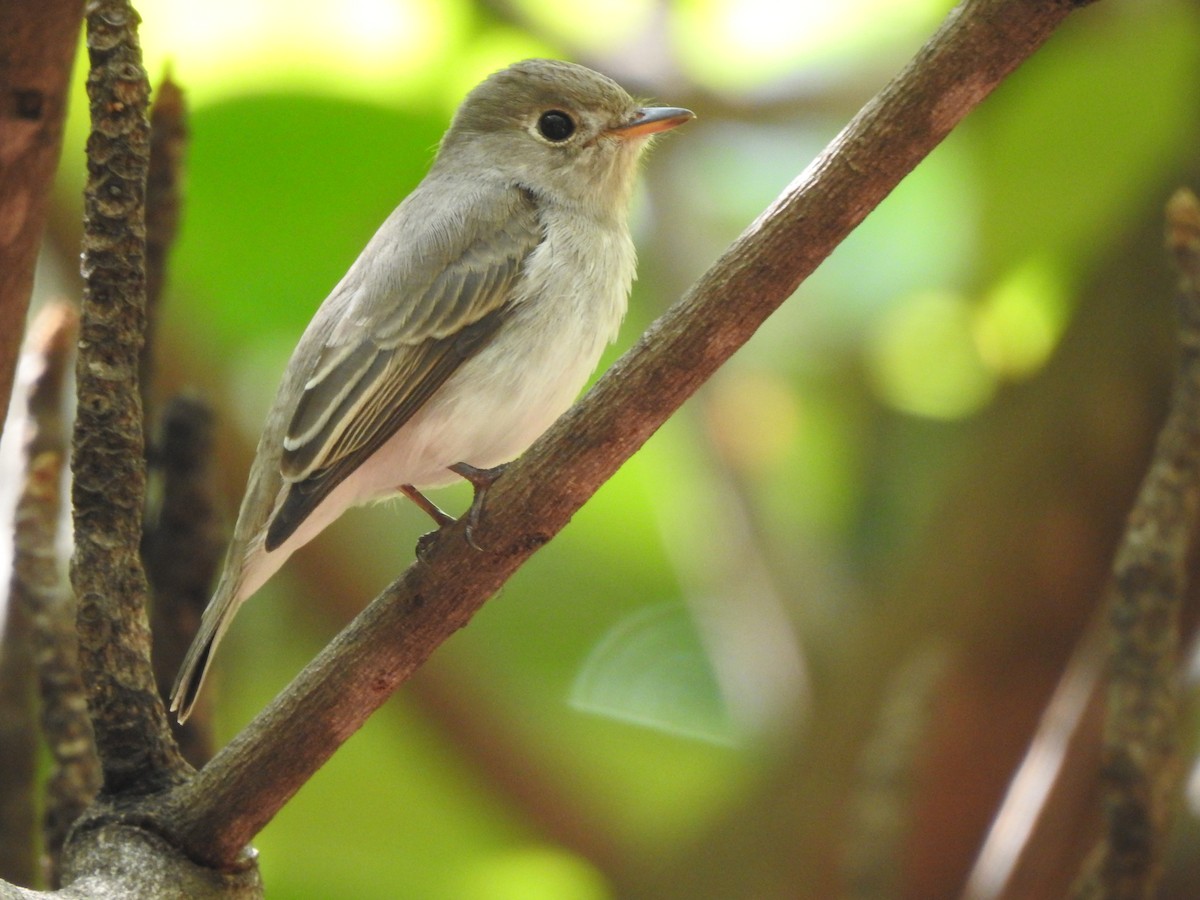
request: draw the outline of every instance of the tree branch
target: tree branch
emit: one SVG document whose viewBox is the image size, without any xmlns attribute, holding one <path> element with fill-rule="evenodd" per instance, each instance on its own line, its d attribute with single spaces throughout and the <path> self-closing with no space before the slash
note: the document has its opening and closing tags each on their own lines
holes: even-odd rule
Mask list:
<svg viewBox="0 0 1200 900">
<path fill-rule="evenodd" d="M 182 777 L 187 768 L 172 740 L 151 670 L 146 578 L 139 556 L 145 488 L 142 420 L 137 377 L 144 319 L 145 265 L 144 203 L 149 140 L 146 112 L 149 91 L 137 39 L 138 15 L 124 0 L 90 0 L 87 10 L 88 47 L 92 67 L 87 80 L 93 128 L 88 141 L 89 178 L 85 191 L 84 292 L 77 374 L 78 403 L 72 457 L 75 548 L 70 574 L 78 600 L 80 661 L 108 796 L 155 791 Z"/>
<path fill-rule="evenodd" d="M 15 883 L 32 886 L 36 880 L 36 852 L 33 839 L 36 833 L 35 768 L 37 748 L 36 711 L 33 692 L 31 634 L 27 605 L 18 588 L 15 579 L 7 599 L 0 599 L 0 834 L 7 836 L 0 844 L 0 877 Z"/>
<path fill-rule="evenodd" d="M 1153 896 L 1159 882 L 1168 823 L 1179 775 L 1177 759 L 1180 615 L 1187 584 L 1187 557 L 1200 521 L 1200 203 L 1190 191 L 1180 190 L 1167 207 L 1167 243 L 1182 274 L 1178 302 L 1180 358 L 1169 412 L 1116 556 L 1108 602 L 1109 640 L 1109 681 L 1104 746 L 1105 834 L 1073 891 L 1074 897 L 1140 898 Z"/>
<path fill-rule="evenodd" d="M 159 417 L 153 390 L 156 326 L 166 280 L 167 260 L 175 240 L 182 204 L 180 184 L 187 138 L 187 112 L 183 91 L 167 74 L 160 82 L 150 116 L 150 151 L 146 190 L 146 316 L 139 370 L 139 381 L 146 438 L 151 497 L 140 551 L 153 599 L 151 614 L 154 670 L 165 697 L 205 608 L 227 540 L 220 514 L 212 466 L 214 417 L 207 403 L 195 396 L 177 396 L 168 401 L 156 426 L 150 424 Z M 170 724 L 184 758 L 198 766 L 212 755 L 210 700 L 202 696 L 199 707 L 184 725 Z"/>
<path fill-rule="evenodd" d="M 151 391 L 154 379 L 154 347 L 159 309 L 165 284 L 167 258 L 176 238 L 181 206 L 180 186 L 183 156 L 187 140 L 186 109 L 182 89 L 167 75 L 160 82 L 150 116 L 150 153 L 147 172 L 145 215 L 146 289 L 146 315 L 139 369 L 139 380 L 146 436 L 152 434 L 153 408 Z"/>
<path fill-rule="evenodd" d="M 31 292 L 36 260 L 44 228 L 54 174 L 60 155 L 69 84 L 82 16 L 83 0 L 17 0 L 5 4 L 0 40 L 0 431 L 5 420 Z"/>
<path fill-rule="evenodd" d="M 78 330 L 78 313 L 65 303 L 47 306 L 38 317 L 30 343 L 42 367 L 29 391 L 25 453 L 27 471 L 25 487 L 18 505 L 14 596 L 19 595 L 28 608 L 40 705 L 41 732 L 53 761 L 46 785 L 43 826 L 47 881 L 54 887 L 58 884 L 60 852 L 70 827 L 92 800 L 99 786 L 100 775 L 79 671 L 73 598 L 60 578 L 56 548 L 62 502 L 60 487 L 67 449 L 63 409 L 63 387 Z"/>
<path fill-rule="evenodd" d="M 78 321 L 74 311 L 64 303 L 46 306 L 35 321 L 24 353 L 23 414 L 15 420 L 23 425 L 18 475 L 20 486 L 14 514 L 12 569 L 0 632 L 0 835 L 0 876 L 31 887 L 37 880 L 35 763 L 38 739 L 35 671 L 42 674 L 62 659 L 48 650 L 62 630 L 60 617 L 62 588 L 57 567 L 56 542 L 61 504 L 60 491 L 66 453 L 63 420 L 63 384 Z M 59 699 L 69 703 L 71 698 L 55 693 L 42 708 L 59 711 Z M 46 853 L 53 858 L 61 844 L 61 837 L 48 836 Z M 56 756 L 60 747 L 51 735 L 50 748 Z M 47 813 L 53 812 L 57 804 L 50 802 Z M 64 617 L 69 628 L 73 616 Z M 85 806 L 90 794 L 81 799 Z"/>
<path fill-rule="evenodd" d="M 880 900 L 904 896 L 900 886 L 904 869 L 905 843 L 911 823 L 911 799 L 916 787 L 915 762 L 928 729 L 937 680 L 945 674 L 948 653 L 936 640 L 916 650 L 891 679 L 881 703 L 872 732 L 863 747 L 856 766 L 857 776 L 849 806 L 849 826 L 841 861 L 844 900 Z"/>
<path fill-rule="evenodd" d="M 361 613 L 265 711 L 191 781 L 172 791 L 167 803 L 175 839 L 194 858 L 225 868 L 238 865 L 244 846 L 292 795 L 438 645 L 464 624 L 525 560 L 563 528 L 577 509 L 763 322 L 923 157 L 1011 71 L 1031 55 L 1078 4 L 1061 0 L 965 0 L 910 63 L 748 229 L 674 307 L 495 484 L 473 538 L 480 552 L 465 543 L 462 524 L 443 530 L 422 558 Z"/>
<path fill-rule="evenodd" d="M 170 399 L 163 409 L 160 432 L 154 456 L 154 469 L 160 478 L 159 499 L 150 513 L 141 553 L 154 597 L 152 613 L 153 650 L 152 658 L 158 684 L 167 692 L 198 626 L 224 553 L 227 537 L 219 509 L 213 464 L 214 416 L 209 406 L 196 397 L 181 396 Z M 212 734 L 209 698 L 202 696 L 187 723 L 172 728 L 185 758 L 198 767 L 212 755 Z"/>
</svg>

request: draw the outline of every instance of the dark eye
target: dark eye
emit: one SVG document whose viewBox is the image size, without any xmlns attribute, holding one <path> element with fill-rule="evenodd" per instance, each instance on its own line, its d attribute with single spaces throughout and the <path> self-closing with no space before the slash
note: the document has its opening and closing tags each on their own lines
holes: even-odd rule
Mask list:
<svg viewBox="0 0 1200 900">
<path fill-rule="evenodd" d="M 566 140 L 575 132 L 576 126 L 571 116 L 561 110 L 551 110 L 542 114 L 538 121 L 538 129 L 541 135 L 551 142 L 561 142 Z"/>
</svg>

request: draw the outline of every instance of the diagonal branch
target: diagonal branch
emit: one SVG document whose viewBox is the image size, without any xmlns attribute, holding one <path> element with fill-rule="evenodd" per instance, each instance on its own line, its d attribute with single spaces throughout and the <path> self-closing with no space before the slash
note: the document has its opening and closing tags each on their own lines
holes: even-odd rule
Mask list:
<svg viewBox="0 0 1200 900">
<path fill-rule="evenodd" d="M 477 551 L 464 540 L 462 524 L 443 530 L 421 558 L 351 623 L 275 702 L 193 779 L 174 790 L 165 802 L 173 836 L 192 857 L 224 868 L 238 865 L 244 846 L 318 768 L 439 645 L 465 623 L 534 551 L 551 539 L 590 496 L 736 350 L 880 201 L 1001 81 L 1040 46 L 1079 3 L 1041 0 L 965 0 L 907 66 L 749 228 L 674 307 L 494 485 L 485 515 L 472 534 Z"/>
</svg>

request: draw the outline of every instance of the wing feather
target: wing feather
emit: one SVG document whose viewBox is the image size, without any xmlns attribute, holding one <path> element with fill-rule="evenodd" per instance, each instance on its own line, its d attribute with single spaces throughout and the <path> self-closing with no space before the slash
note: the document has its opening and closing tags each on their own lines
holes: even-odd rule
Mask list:
<svg viewBox="0 0 1200 900">
<path fill-rule="evenodd" d="M 421 277 L 386 283 L 392 296 L 351 304 L 346 318 L 358 327 L 333 329 L 316 359 L 285 433 L 279 469 L 287 488 L 271 519 L 264 544 L 269 551 L 281 545 L 328 494 L 401 428 L 464 361 L 478 351 L 503 323 L 513 306 L 513 288 L 524 262 L 543 237 L 534 198 L 524 190 L 511 188 L 496 202 L 486 203 L 492 214 L 470 216 L 446 267 Z"/>
</svg>

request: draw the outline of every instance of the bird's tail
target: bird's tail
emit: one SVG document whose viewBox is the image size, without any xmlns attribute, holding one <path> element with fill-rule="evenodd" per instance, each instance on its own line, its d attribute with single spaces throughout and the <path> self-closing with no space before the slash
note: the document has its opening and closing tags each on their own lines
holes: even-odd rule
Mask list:
<svg viewBox="0 0 1200 900">
<path fill-rule="evenodd" d="M 244 598 L 240 588 L 243 580 L 228 563 L 214 595 L 203 613 L 199 629 L 182 663 L 171 692 L 170 711 L 176 713 L 178 721 L 182 724 L 191 714 L 215 651 Z"/>
</svg>

